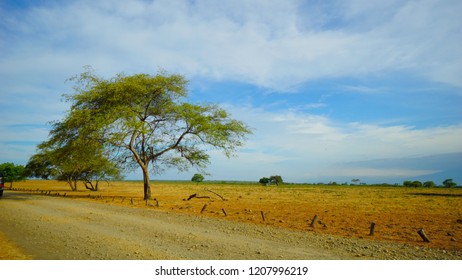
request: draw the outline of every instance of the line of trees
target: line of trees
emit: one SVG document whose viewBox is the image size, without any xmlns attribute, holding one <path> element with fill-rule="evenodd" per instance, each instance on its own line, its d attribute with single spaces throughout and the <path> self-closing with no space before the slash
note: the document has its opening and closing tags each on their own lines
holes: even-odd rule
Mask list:
<svg viewBox="0 0 462 280">
<path fill-rule="evenodd" d="M 424 187 L 429 188 L 438 186 L 432 181 L 427 181 L 422 183 L 422 182 L 415 180 L 417 181 L 410 181 L 408 180 L 403 182 L 403 186 L 406 187 L 416 187 L 414 188 Z M 442 186 L 448 188 L 452 188 L 457 186 L 457 183 L 454 182 L 453 179 L 447 179 L 442 182 Z"/>
</svg>

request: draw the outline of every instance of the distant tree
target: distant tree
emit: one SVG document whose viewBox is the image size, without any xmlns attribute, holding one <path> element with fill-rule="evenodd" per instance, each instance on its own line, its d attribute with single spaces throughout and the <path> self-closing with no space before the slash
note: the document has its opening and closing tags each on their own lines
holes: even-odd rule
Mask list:
<svg viewBox="0 0 462 280">
<path fill-rule="evenodd" d="M 417 188 L 422 187 L 422 183 L 421 182 L 416 180 L 417 181 L 413 181 L 411 184 L 411 186 Z"/>
<path fill-rule="evenodd" d="M 446 187 L 450 188 L 458 186 L 457 185 L 454 181 L 453 183 L 453 179 L 447 179 L 443 181 L 443 186 Z"/>
<path fill-rule="evenodd" d="M 435 187 L 435 183 L 432 181 L 427 181 L 423 183 L 423 187 L 430 188 Z"/>
<path fill-rule="evenodd" d="M 360 184 L 360 179 L 353 179 L 350 181 L 354 184 Z"/>
<path fill-rule="evenodd" d="M 404 181 L 403 184 L 404 187 L 413 187 L 413 185 L 411 181 Z"/>
<path fill-rule="evenodd" d="M 191 179 L 192 182 L 200 183 L 201 182 L 204 180 L 204 176 L 201 174 L 196 173 L 196 175 L 195 173 Z"/>
<path fill-rule="evenodd" d="M 22 165 L 16 165 L 13 163 L 8 162 L 6 163 L 0 164 L 0 171 L 3 175 L 3 178 L 4 182 L 9 182 L 10 184 L 10 188 L 12 188 L 13 184 L 13 182 L 21 181 L 26 179 L 25 171 L 25 167 Z"/>
<path fill-rule="evenodd" d="M 273 184 L 278 185 L 283 184 L 283 180 L 281 176 L 277 175 L 272 175 L 274 176 L 270 176 L 269 181 L 270 184 Z"/>
<path fill-rule="evenodd" d="M 270 183 L 270 179 L 266 177 L 264 177 L 260 179 L 259 182 L 261 184 L 264 186 L 266 186 Z"/>
</svg>

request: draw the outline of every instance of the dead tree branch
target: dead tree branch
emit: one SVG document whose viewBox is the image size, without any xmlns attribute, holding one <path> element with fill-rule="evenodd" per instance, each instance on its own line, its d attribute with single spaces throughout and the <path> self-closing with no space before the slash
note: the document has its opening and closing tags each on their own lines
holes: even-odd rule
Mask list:
<svg viewBox="0 0 462 280">
<path fill-rule="evenodd" d="M 210 197 L 208 196 L 198 196 L 197 193 L 195 193 L 191 195 L 186 199 L 188 201 L 192 199 L 193 198 L 204 199 L 208 199 L 206 198 L 210 199 Z"/>
<path fill-rule="evenodd" d="M 224 197 L 217 193 L 211 190 L 207 189 L 205 189 L 205 190 L 210 192 L 216 195 L 222 199 L 224 202 L 226 199 Z"/>
</svg>

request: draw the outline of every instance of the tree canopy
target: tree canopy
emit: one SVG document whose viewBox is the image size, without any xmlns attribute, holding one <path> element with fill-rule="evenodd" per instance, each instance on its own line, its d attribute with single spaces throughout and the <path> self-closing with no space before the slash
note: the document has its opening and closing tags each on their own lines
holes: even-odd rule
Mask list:
<svg viewBox="0 0 462 280">
<path fill-rule="evenodd" d="M 157 174 L 168 168 L 174 167 L 183 172 L 193 166 L 203 170 L 209 163 L 209 148 L 219 149 L 228 157 L 235 154 L 236 149 L 242 146 L 246 137 L 251 131 L 243 122 L 232 119 L 225 110 L 214 104 L 194 104 L 186 102 L 188 81 L 181 75 L 171 74 L 162 71 L 155 75 L 137 74 L 129 76 L 119 74 L 110 79 L 104 79 L 96 75 L 90 68 L 69 80 L 75 82 L 73 94 L 65 95 L 66 100 L 71 103 L 70 110 L 63 120 L 55 123 L 50 134 L 50 142 L 70 144 L 71 153 L 83 145 L 93 147 L 105 157 L 128 169 L 141 168 L 143 175 L 145 200 L 151 198 L 149 170 Z M 52 152 L 57 150 L 50 144 Z"/>
<path fill-rule="evenodd" d="M 199 183 L 204 181 L 204 176 L 202 174 L 196 173 L 196 175 L 195 173 L 191 179 L 192 183 L 193 182 Z"/>
<path fill-rule="evenodd" d="M 26 178 L 25 171 L 25 167 L 22 165 L 14 165 L 16 164 L 9 162 L 4 163 L 0 164 L 0 173 L 2 173 L 4 182 L 8 182 L 10 183 L 10 187 L 12 187 L 13 182 L 25 180 Z"/>
<path fill-rule="evenodd" d="M 443 186 L 448 187 L 450 188 L 458 186 L 457 185 L 457 183 L 453 182 L 453 179 L 447 179 L 443 181 Z"/>
<path fill-rule="evenodd" d="M 270 178 L 266 177 L 260 178 L 259 183 L 265 186 L 273 184 L 279 186 L 277 185 L 283 184 L 283 180 L 281 176 L 279 175 L 273 175 L 269 177 Z"/>
</svg>

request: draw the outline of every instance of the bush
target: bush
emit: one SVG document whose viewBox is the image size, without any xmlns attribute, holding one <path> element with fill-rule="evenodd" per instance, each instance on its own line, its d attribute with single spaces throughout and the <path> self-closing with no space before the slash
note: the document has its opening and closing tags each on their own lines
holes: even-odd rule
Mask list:
<svg viewBox="0 0 462 280">
<path fill-rule="evenodd" d="M 261 184 L 264 186 L 267 186 L 269 184 L 270 180 L 269 178 L 265 177 L 264 177 L 260 179 L 259 182 Z"/>
<path fill-rule="evenodd" d="M 191 180 L 193 182 L 199 183 L 203 181 L 204 180 L 204 176 L 200 174 L 194 174 Z"/>
</svg>

